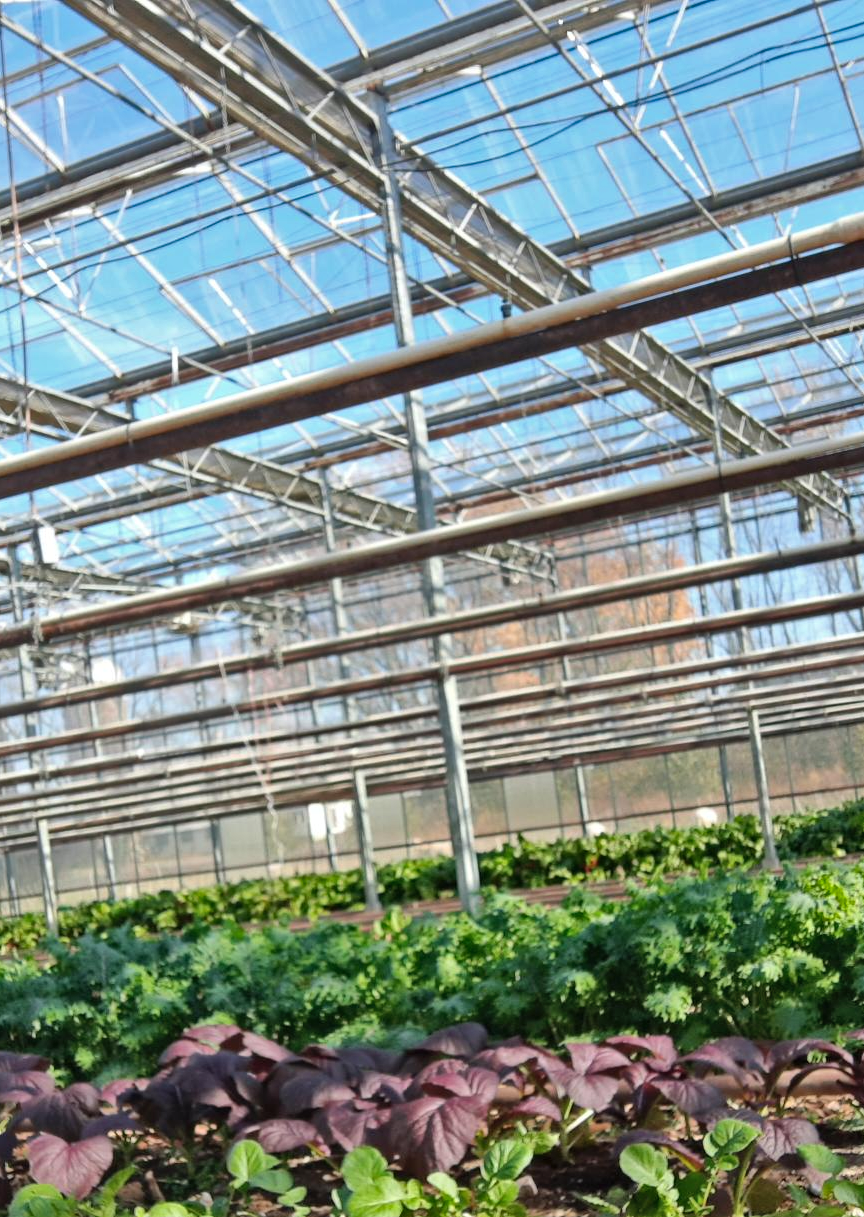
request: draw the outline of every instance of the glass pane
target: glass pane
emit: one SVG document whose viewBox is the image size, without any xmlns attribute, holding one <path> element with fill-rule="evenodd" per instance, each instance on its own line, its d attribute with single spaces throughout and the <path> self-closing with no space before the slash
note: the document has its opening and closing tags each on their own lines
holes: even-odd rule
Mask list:
<svg viewBox="0 0 864 1217">
<path fill-rule="evenodd" d="M 206 876 L 215 876 L 212 838 L 209 824 L 199 825 L 190 825 L 177 826 L 177 847 L 180 859 L 181 873 L 183 878 L 194 878 L 199 885 L 213 881 Z"/>
<path fill-rule="evenodd" d="M 430 788 L 414 792 L 407 793 L 403 796 L 409 843 L 413 845 L 445 839 L 449 835 L 444 788 Z"/>
<path fill-rule="evenodd" d="M 586 766 L 584 770 L 585 775 L 589 817 L 591 821 L 602 822 L 609 825 L 615 821 L 615 802 L 612 781 L 611 766 L 607 765 Z"/>
<path fill-rule="evenodd" d="M 402 849 L 403 858 L 406 839 L 406 834 L 401 795 L 397 793 L 376 796 L 369 798 L 369 810 L 372 838 L 376 850 L 392 848 L 398 846 Z"/>
<path fill-rule="evenodd" d="M 41 878 L 37 852 L 34 848 L 11 853 L 11 868 L 19 900 L 23 901 L 27 897 L 39 895 L 39 902 L 41 906 Z"/>
<path fill-rule="evenodd" d="M 504 834 L 507 830 L 503 781 L 497 780 L 471 783 L 470 789 L 475 838 L 482 843 L 481 848 L 492 848 L 491 843 L 481 840 L 493 834 Z"/>
<path fill-rule="evenodd" d="M 232 879 L 240 878 L 244 873 L 253 878 L 267 870 L 260 870 L 266 860 L 265 840 L 261 814 L 255 812 L 226 817 L 220 820 L 224 864 L 226 869 L 233 872 Z"/>
<path fill-rule="evenodd" d="M 178 872 L 178 862 L 176 844 L 173 826 L 164 826 L 140 831 L 135 834 L 139 881 L 162 879 L 170 877 L 176 879 Z"/>
<path fill-rule="evenodd" d="M 135 884 L 137 880 L 137 868 L 132 833 L 117 833 L 111 835 L 113 849 L 116 880 L 118 884 Z"/>
<path fill-rule="evenodd" d="M 275 862 L 294 861 L 301 859 L 310 859 L 317 851 L 317 847 L 326 854 L 326 831 L 323 805 L 318 804 L 311 807 L 293 807 L 280 810 L 274 816 L 266 814 L 257 818 L 262 826 L 267 856 Z M 265 855 L 259 852 L 252 861 L 261 861 Z"/>
<path fill-rule="evenodd" d="M 689 752 L 672 753 L 667 756 L 667 771 L 673 807 L 680 808 L 712 807 L 721 819 L 725 817 L 725 805 L 723 796 L 719 754 L 717 750 L 713 749 L 695 749 Z"/>
<path fill-rule="evenodd" d="M 92 846 L 90 840 L 57 843 L 52 850 L 57 891 L 60 898 L 65 893 L 77 893 L 83 889 L 85 894 L 80 898 L 95 898 L 96 877 L 94 871 Z"/>
<path fill-rule="evenodd" d="M 756 796 L 756 790 L 751 753 L 749 744 L 730 744 L 727 748 L 727 755 L 731 785 L 734 799 L 736 803 L 743 800 L 753 800 Z"/>
<path fill-rule="evenodd" d="M 560 822 L 566 826 L 577 826 L 581 829 L 581 822 L 578 803 L 575 772 L 570 768 L 555 770 L 554 777 Z"/>
<path fill-rule="evenodd" d="M 614 777 L 619 816 L 636 815 L 643 812 L 665 810 L 669 808 L 670 800 L 664 757 L 658 756 L 618 762 L 615 766 Z"/>
<path fill-rule="evenodd" d="M 511 831 L 558 827 L 557 797 L 553 772 L 543 771 L 504 778 L 504 786 L 508 823 Z"/>
</svg>

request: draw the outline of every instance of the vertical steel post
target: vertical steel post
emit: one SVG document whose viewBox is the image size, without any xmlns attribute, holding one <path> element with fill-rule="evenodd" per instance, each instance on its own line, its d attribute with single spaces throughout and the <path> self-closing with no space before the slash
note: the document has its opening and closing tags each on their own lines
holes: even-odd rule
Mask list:
<svg viewBox="0 0 864 1217">
<path fill-rule="evenodd" d="M 577 762 L 574 767 L 577 801 L 578 809 L 583 836 L 587 836 L 590 819 L 590 810 L 584 771 L 581 762 Z"/>
<path fill-rule="evenodd" d="M 215 874 L 217 883 L 221 884 L 226 882 L 226 873 L 220 821 L 211 818 L 210 823 L 210 832 Z"/>
<path fill-rule="evenodd" d="M 17 883 L 14 872 L 11 855 L 8 851 L 4 851 L 4 865 L 6 880 L 7 890 L 9 894 L 10 914 L 14 916 L 19 915 L 21 911 L 20 906 L 17 889 Z"/>
<path fill-rule="evenodd" d="M 337 860 L 338 854 L 337 847 L 331 821 L 329 804 L 325 802 L 323 804 L 325 835 L 329 867 L 331 872 L 337 871 Z"/>
<path fill-rule="evenodd" d="M 40 783 L 34 783 L 34 793 L 37 810 L 34 814 L 37 832 L 37 841 L 45 917 L 49 932 L 56 933 L 58 927 L 57 913 L 56 884 L 48 823 L 38 817 L 38 790 Z M 10 596 L 13 619 L 17 622 L 23 621 L 24 615 L 23 599 L 21 595 L 21 576 L 17 547 L 9 546 L 9 568 Z M 17 650 L 20 686 L 23 698 L 32 698 L 38 694 L 39 686 L 29 647 L 23 644 Z M 32 716 L 27 713 L 24 717 L 25 737 L 30 738 L 37 734 L 37 728 Z M 44 763 L 43 756 L 39 753 L 35 765 L 41 769 Z M 33 761 L 33 753 L 28 753 L 29 760 Z"/>
<path fill-rule="evenodd" d="M 854 554 L 849 560 L 850 575 L 853 588 L 858 591 L 862 590 L 862 577 L 859 556 Z M 851 496 L 848 491 L 844 493 L 844 504 L 848 519 L 848 530 L 850 537 L 855 537 L 857 533 Z M 859 628 L 864 630 L 864 606 L 859 611 Z"/>
<path fill-rule="evenodd" d="M 325 548 L 329 554 L 337 549 L 335 521 L 331 489 L 326 467 L 320 473 L 322 501 L 322 517 Z M 343 579 L 337 576 L 329 581 L 330 597 L 335 636 L 339 637 L 348 632 L 349 626 L 345 603 Z M 325 802 L 324 806 L 326 839 L 331 871 L 337 870 L 337 842 L 333 832 L 328 806 Z M 340 679 L 348 679 L 351 674 L 351 665 L 346 654 L 340 653 L 337 658 Z M 343 719 L 347 725 L 353 719 L 354 700 L 344 695 L 341 699 Z"/>
<path fill-rule="evenodd" d="M 757 787 L 760 825 L 764 844 L 764 853 L 763 866 L 767 869 L 776 869 L 779 865 L 774 834 L 769 792 L 758 711 L 751 706 L 747 712 L 751 751 Z"/>
<path fill-rule="evenodd" d="M 725 807 L 727 821 L 731 822 L 734 818 L 734 799 L 728 757 L 728 751 L 725 744 L 720 744 L 719 749 L 719 762 L 721 782 Z"/>
<path fill-rule="evenodd" d="M 726 558 L 734 558 L 737 552 L 730 494 L 723 492 L 718 495 L 718 504 L 723 542 L 723 551 Z M 725 804 L 727 821 L 734 819 L 734 799 L 726 745 L 722 743 L 719 747 L 720 763 L 720 773 Z M 712 379 L 709 372 L 708 379 L 714 426 L 713 431 L 713 446 L 715 461 L 718 467 L 722 464 L 723 454 L 722 437 L 718 405 Z M 731 582 L 733 608 L 739 612 L 744 606 L 740 580 L 734 578 Z M 749 647 L 749 637 L 745 627 L 737 630 L 737 641 L 739 653 L 743 654 Z"/>
<path fill-rule="evenodd" d="M 322 469 L 320 477 L 322 495 L 323 525 L 325 548 L 328 553 L 335 552 L 337 548 L 334 514 L 331 489 L 326 469 Z M 335 636 L 340 637 L 348 631 L 349 625 L 344 596 L 344 586 L 342 578 L 338 576 L 330 580 L 329 586 Z M 340 653 L 338 657 L 339 674 L 342 679 L 348 679 L 351 674 L 351 665 L 346 654 Z M 350 699 L 343 697 L 343 709 L 347 717 L 351 704 Z"/>
<path fill-rule="evenodd" d="M 49 933 L 57 934 L 58 929 L 57 901 L 50 833 L 48 822 L 45 818 L 37 818 L 36 822 L 37 830 L 37 844 L 38 848 L 44 907 L 47 926 Z"/>
<path fill-rule="evenodd" d="M 718 504 L 725 557 L 730 558 L 736 556 L 737 548 L 735 538 L 730 494 L 724 491 L 718 495 Z M 717 398 L 710 374 L 709 373 L 710 399 L 713 416 L 713 446 L 715 461 L 718 467 L 722 464 L 723 455 L 722 436 Z M 733 604 L 735 610 L 743 609 L 743 599 L 739 580 L 736 578 L 731 581 Z M 746 636 L 739 630 L 739 644 L 742 650 L 746 649 Z"/>
<path fill-rule="evenodd" d="M 21 577 L 17 546 L 12 545 L 8 548 L 10 595 L 13 621 L 20 624 L 24 618 L 24 606 L 21 591 Z M 21 690 L 23 698 L 32 698 L 38 694 L 38 682 L 33 664 L 29 645 L 22 645 L 17 648 L 17 660 Z M 25 733 L 28 738 L 36 735 L 36 726 L 31 715 L 27 714 L 24 718 Z"/>
<path fill-rule="evenodd" d="M 379 911 L 382 907 L 378 890 L 377 871 L 374 859 L 374 846 L 371 829 L 365 773 L 358 770 L 353 773 L 355 817 L 366 907 L 373 911 Z"/>
<path fill-rule="evenodd" d="M 114 901 L 117 897 L 116 869 L 112 834 L 107 831 L 103 837 L 103 856 L 106 872 L 109 900 Z"/>
<path fill-rule="evenodd" d="M 727 746 L 721 742 L 718 747 L 719 768 L 727 822 L 734 818 L 733 809 L 733 799 Z M 694 559 L 697 565 L 702 563 L 702 553 L 695 511 L 691 507 L 690 511 L 691 531 Z M 699 586 L 700 612 L 703 617 L 710 615 L 705 584 Z M 713 656 L 715 652 L 712 638 L 709 634 L 704 641 L 709 656 Z M 729 539 L 724 529 L 724 554 L 729 557 Z M 715 456 L 717 452 L 717 442 L 719 438 L 715 420 Z"/>
<path fill-rule="evenodd" d="M 570 633 L 565 613 L 559 610 L 555 615 L 558 637 L 562 642 L 567 639 Z M 550 556 L 550 581 L 554 592 L 560 591 L 560 585 L 557 558 L 553 552 Z M 564 654 L 560 660 L 563 681 L 571 679 L 572 673 L 570 656 Z"/>
<path fill-rule="evenodd" d="M 480 909 L 479 871 L 475 846 L 469 785 L 456 680 L 448 671 L 453 649 L 451 635 L 440 635 L 433 642 L 433 652 L 439 671 L 437 683 L 438 713 L 445 758 L 447 812 L 456 868 L 458 893 L 463 907 L 472 915 Z M 396 171 L 397 154 L 384 96 L 372 90 L 370 94 L 378 121 L 378 162 L 383 171 L 382 219 L 384 227 L 396 334 L 399 347 L 414 343 L 412 303 L 405 266 L 401 227 L 401 202 Z M 436 519 L 426 418 L 419 394 L 408 392 L 403 398 L 419 530 L 435 529 Z M 435 616 L 447 611 L 443 565 L 440 556 L 427 559 L 422 568 L 424 602 L 427 615 Z"/>
<path fill-rule="evenodd" d="M 332 874 L 337 868 L 337 849 L 329 813 L 327 802 L 321 804 L 323 809 L 325 841 L 329 868 Z M 309 613 L 307 603 L 305 599 L 301 601 L 302 609 L 303 632 L 307 638 L 311 638 L 311 627 L 309 623 Z M 307 685 L 311 686 L 315 683 L 314 668 L 314 661 L 307 659 L 304 664 Z M 309 709 L 313 727 L 318 726 L 319 722 L 319 709 L 317 701 L 313 699 L 309 704 Z M 314 736 L 316 744 L 320 741 L 320 736 Z M 280 630 L 280 645 L 282 640 Z"/>
</svg>

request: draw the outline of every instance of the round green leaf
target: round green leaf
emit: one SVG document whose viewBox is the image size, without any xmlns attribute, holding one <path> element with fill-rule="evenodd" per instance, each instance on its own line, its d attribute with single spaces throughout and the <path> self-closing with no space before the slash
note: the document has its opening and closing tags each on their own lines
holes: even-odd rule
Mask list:
<svg viewBox="0 0 864 1217">
<path fill-rule="evenodd" d="M 307 1189 L 301 1186 L 297 1186 L 278 1196 L 279 1203 L 286 1207 L 293 1207 L 301 1203 L 306 1197 L 307 1193 Z"/>
<path fill-rule="evenodd" d="M 481 1174 L 486 1179 L 516 1180 L 531 1162 L 533 1155 L 531 1146 L 514 1140 L 503 1140 L 492 1145 L 484 1156 L 481 1165 Z"/>
<path fill-rule="evenodd" d="M 66 1203 L 60 1191 L 51 1184 L 34 1183 L 26 1186 L 17 1191 L 9 1207 L 9 1217 L 24 1217 L 32 1212 L 30 1206 L 32 1201 L 42 1200 L 57 1205 L 57 1212 L 61 1211 L 66 1207 Z"/>
<path fill-rule="evenodd" d="M 864 1207 L 864 1185 L 848 1180 L 837 1180 L 832 1189 L 832 1198 L 841 1204 L 858 1207 Z"/>
<path fill-rule="evenodd" d="M 248 1183 L 252 1177 L 278 1164 L 278 1159 L 266 1153 L 258 1143 L 250 1140 L 242 1140 L 234 1145 L 227 1156 L 227 1166 L 230 1173 L 238 1183 L 243 1184 Z"/>
<path fill-rule="evenodd" d="M 453 1200 L 458 1202 L 459 1198 L 459 1188 L 457 1183 L 451 1176 L 443 1172 L 433 1172 L 428 1177 L 428 1183 L 442 1194 Z"/>
<path fill-rule="evenodd" d="M 654 1188 L 663 1187 L 667 1183 L 671 1173 L 665 1155 L 659 1150 L 648 1144 L 630 1144 L 622 1151 L 619 1161 L 620 1168 L 625 1175 L 638 1184 Z"/>
<path fill-rule="evenodd" d="M 351 1194 L 348 1201 L 347 1210 L 350 1217 L 399 1217 L 403 1210 L 403 1203 L 405 1192 L 403 1185 L 391 1175 L 387 1174 L 374 1180 Z"/>
<path fill-rule="evenodd" d="M 710 1156 L 715 1157 L 721 1154 L 737 1154 L 749 1147 L 759 1136 L 759 1130 L 751 1125 L 737 1119 L 725 1119 L 718 1122 L 715 1126 L 705 1137 L 703 1141 L 703 1147 Z"/>
<path fill-rule="evenodd" d="M 350 1151 L 344 1158 L 341 1167 L 341 1171 L 346 1184 L 352 1191 L 356 1191 L 389 1174 L 389 1167 L 384 1157 L 377 1149 L 367 1146 L 363 1146 Z"/>
<path fill-rule="evenodd" d="M 809 1166 L 822 1173 L 833 1176 L 838 1174 L 843 1170 L 845 1163 L 843 1158 L 833 1152 L 821 1143 L 803 1144 L 798 1147 L 798 1153 Z"/>
<path fill-rule="evenodd" d="M 274 1193 L 285 1192 L 293 1186 L 293 1176 L 285 1169 L 267 1169 L 254 1174 L 249 1180 L 249 1187 L 259 1190 Z"/>
</svg>

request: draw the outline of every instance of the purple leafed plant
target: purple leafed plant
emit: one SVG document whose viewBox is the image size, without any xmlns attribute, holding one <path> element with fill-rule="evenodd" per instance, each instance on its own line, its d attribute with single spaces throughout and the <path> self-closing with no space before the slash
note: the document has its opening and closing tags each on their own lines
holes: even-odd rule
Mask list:
<svg viewBox="0 0 864 1217">
<path fill-rule="evenodd" d="M 193 1159 L 203 1138 L 257 1139 L 268 1154 L 316 1151 L 339 1155 L 364 1144 L 379 1149 L 396 1169 L 421 1178 L 454 1168 L 476 1149 L 477 1137 L 517 1136 L 525 1129 L 549 1130 L 558 1136 L 559 1152 L 566 1156 L 591 1129 L 593 1120 L 636 1126 L 618 1144 L 639 1140 L 661 1144 L 692 1161 L 694 1152 L 684 1140 L 641 1127 L 656 1106 L 677 1110 L 704 1131 L 729 1114 L 759 1126 L 758 1152 L 767 1160 L 783 1161 L 801 1144 L 819 1139 L 813 1123 L 780 1117 L 783 1102 L 812 1072 L 829 1061 L 849 1094 L 864 1101 L 863 1056 L 815 1038 L 764 1045 L 731 1036 L 682 1055 L 668 1036 L 617 1036 L 600 1043 L 569 1043 L 562 1054 L 515 1038 L 492 1045 L 482 1025 L 469 1023 L 443 1029 L 403 1053 L 366 1045 L 338 1048 L 317 1044 L 297 1052 L 238 1026 L 209 1025 L 191 1028 L 165 1050 L 154 1078 L 113 1083 L 99 1091 L 83 1082 L 58 1090 L 43 1058 L 0 1052 L 0 1113 L 8 1121 L 0 1139 L 0 1185 L 8 1182 L 15 1152 L 26 1146 L 32 1177 L 78 1197 L 89 1193 L 112 1167 L 115 1139 L 145 1134 L 162 1138 Z M 741 1108 L 729 1105 L 733 1095 L 740 1096 Z"/>
</svg>

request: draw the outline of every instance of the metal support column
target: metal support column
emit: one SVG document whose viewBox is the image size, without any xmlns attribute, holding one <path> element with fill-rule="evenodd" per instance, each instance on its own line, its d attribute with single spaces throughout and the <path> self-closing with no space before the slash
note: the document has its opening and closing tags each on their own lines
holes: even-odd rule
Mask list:
<svg viewBox="0 0 864 1217">
<path fill-rule="evenodd" d="M 776 869 L 779 865 L 774 833 L 767 776 L 758 711 L 750 706 L 747 711 L 751 750 L 757 789 L 760 825 L 764 844 L 763 866 L 767 869 Z"/>
<path fill-rule="evenodd" d="M 335 552 L 337 548 L 335 521 L 330 484 L 326 468 L 322 468 L 320 475 L 323 513 L 322 517 L 325 548 L 328 553 Z M 329 587 L 335 637 L 341 637 L 350 630 L 345 605 L 343 580 L 337 576 L 330 580 Z M 337 870 L 337 842 L 332 829 L 329 808 L 325 802 L 324 808 L 327 845 L 331 871 Z M 344 695 L 341 699 L 343 719 L 347 725 L 355 717 L 356 704 L 354 699 Z M 340 679 L 347 680 L 351 675 L 351 665 L 346 653 L 340 653 L 337 658 Z"/>
<path fill-rule="evenodd" d="M 322 469 L 321 476 L 324 539 L 326 551 L 330 553 L 335 552 L 337 548 L 334 513 L 333 509 L 331 489 L 326 469 Z M 330 594 L 335 636 L 340 637 L 349 632 L 349 624 L 345 604 L 343 579 L 337 576 L 330 580 Z M 341 679 L 348 679 L 351 674 L 351 666 L 346 654 L 340 653 L 338 657 L 338 666 Z M 343 698 L 343 708 L 347 721 L 351 707 L 351 699 Z"/>
<path fill-rule="evenodd" d="M 382 907 L 378 890 L 377 872 L 374 860 L 374 847 L 370 822 L 365 774 L 361 771 L 355 771 L 353 776 L 354 788 L 354 802 L 358 845 L 366 906 L 368 910 L 379 911 Z"/>
<path fill-rule="evenodd" d="M 565 613 L 560 611 L 555 614 L 555 620 L 558 636 L 561 641 L 567 639 L 570 633 Z M 550 582 L 555 593 L 561 590 L 557 559 L 553 553 L 550 557 Z M 563 655 L 560 660 L 563 681 L 571 679 L 572 675 L 571 660 L 568 655 Z"/>
<path fill-rule="evenodd" d="M 727 747 L 722 742 L 718 747 L 719 768 L 725 808 L 726 820 L 730 821 L 734 818 L 732 789 Z M 695 511 L 690 508 L 691 532 L 694 560 L 698 566 L 703 560 L 697 520 Z M 706 585 L 700 583 L 699 590 L 700 613 L 704 617 L 709 617 L 710 611 Z M 705 645 L 708 656 L 713 656 L 715 652 L 712 638 L 709 634 L 705 639 Z M 729 540 L 724 528 L 724 550 L 728 556 Z M 715 445 L 715 455 L 717 450 Z"/>
<path fill-rule="evenodd" d="M 113 838 L 111 834 L 106 832 L 103 838 L 103 856 L 106 873 L 107 883 L 109 896 L 109 900 L 114 901 L 117 897 L 117 892 L 116 869 L 113 842 Z"/>
<path fill-rule="evenodd" d="M 10 914 L 14 916 L 20 915 L 21 911 L 17 888 L 17 882 L 15 876 L 11 855 L 9 851 L 4 851 L 3 856 L 7 890 L 9 898 Z"/>
<path fill-rule="evenodd" d="M 441 635 L 433 643 L 433 651 L 439 670 L 437 685 L 438 712 L 446 765 L 446 795 L 448 819 L 455 860 L 458 892 L 463 907 L 472 915 L 478 911 L 480 903 L 479 871 L 475 846 L 469 786 L 456 679 L 448 672 L 453 646 L 450 635 Z M 395 168 L 397 156 L 384 97 L 373 91 L 369 95 L 375 109 L 378 123 L 378 158 L 384 179 L 382 207 L 393 307 L 394 325 L 399 346 L 410 346 L 414 341 L 413 313 L 402 244 L 400 193 Z M 436 521 L 426 418 L 419 394 L 408 392 L 403 399 L 419 529 L 424 531 L 435 529 Z M 432 617 L 447 611 L 443 565 L 440 557 L 432 557 L 423 564 L 423 589 L 426 612 Z"/>
<path fill-rule="evenodd" d="M 218 884 L 225 883 L 227 878 L 224 859 L 224 854 L 220 822 L 213 818 L 210 822 L 210 833 L 216 880 Z"/>
<path fill-rule="evenodd" d="M 863 587 L 861 568 L 858 554 L 848 559 L 852 585 L 855 590 L 860 591 Z M 847 491 L 844 495 L 845 510 L 848 517 L 848 532 L 851 537 L 855 537 L 857 532 L 851 495 Z M 864 630 L 864 606 L 858 613 L 859 621 L 859 629 Z"/>
<path fill-rule="evenodd" d="M 50 834 L 48 820 L 39 817 L 36 821 L 37 831 L 37 841 L 46 925 L 49 933 L 56 934 L 58 930 L 57 899 Z"/>
<path fill-rule="evenodd" d="M 577 763 L 574 767 L 577 802 L 578 809 L 583 836 L 587 836 L 590 819 L 590 811 L 584 769 L 581 763 Z"/>
<path fill-rule="evenodd" d="M 731 822 L 734 818 L 734 798 L 728 756 L 728 751 L 725 744 L 719 744 L 719 761 L 720 775 L 727 821 Z"/>
<path fill-rule="evenodd" d="M 729 559 L 735 558 L 737 551 L 730 495 L 722 491 L 718 496 L 718 503 L 724 556 Z M 734 819 L 734 798 L 726 744 L 719 744 L 720 773 L 725 805 L 727 822 Z M 713 447 L 715 461 L 718 467 L 722 464 L 723 450 L 719 408 L 711 377 L 709 372 L 710 398 L 714 424 Z M 733 608 L 738 612 L 745 606 L 740 581 L 735 577 L 731 582 Z M 749 649 L 749 636 L 745 627 L 737 632 L 738 651 L 742 654 Z"/>
<path fill-rule="evenodd" d="M 17 546 L 12 545 L 8 547 L 10 595 L 13 620 L 17 623 L 22 623 L 24 619 L 24 604 L 21 592 L 21 574 Z M 23 644 L 17 648 L 17 660 L 22 697 L 28 699 L 38 695 L 38 681 L 33 663 L 29 645 Z M 25 735 L 29 737 L 33 736 L 38 732 L 30 714 L 24 716 Z"/>
<path fill-rule="evenodd" d="M 324 801 L 323 805 L 325 836 L 329 868 L 331 872 L 335 872 L 338 868 L 338 853 L 337 846 L 332 826 L 330 812 L 330 805 Z"/>
<path fill-rule="evenodd" d="M 48 823 L 37 815 L 40 782 L 33 783 L 35 808 L 34 813 L 45 918 L 48 931 L 55 934 L 58 928 L 57 911 L 56 884 Z M 17 648 L 17 656 L 21 694 L 26 699 L 37 697 L 39 690 L 39 684 L 28 644 L 23 644 Z M 9 562 L 10 596 L 13 619 L 17 622 L 24 622 L 24 605 L 21 593 L 21 574 L 17 548 L 14 544 L 8 549 Z M 37 727 L 32 715 L 26 713 L 23 717 L 26 738 L 37 736 Z M 44 765 L 43 753 L 39 753 L 35 759 L 30 755 L 36 767 L 41 770 Z"/>
</svg>

